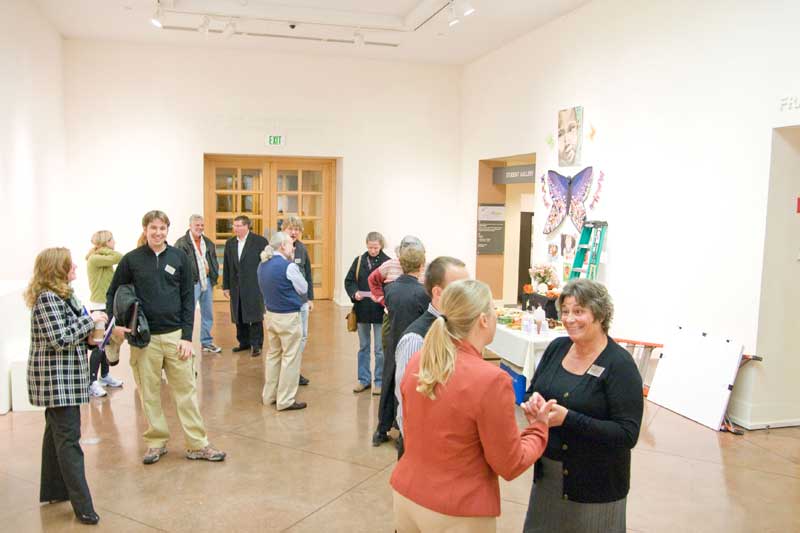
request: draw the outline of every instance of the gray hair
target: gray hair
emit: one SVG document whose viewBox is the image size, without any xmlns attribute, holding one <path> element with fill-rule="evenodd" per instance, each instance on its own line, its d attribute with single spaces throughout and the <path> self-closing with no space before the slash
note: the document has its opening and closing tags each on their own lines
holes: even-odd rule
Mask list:
<svg viewBox="0 0 800 533">
<path fill-rule="evenodd" d="M 291 242 L 290 237 L 284 232 L 280 231 L 273 234 L 269 244 L 260 254 L 261 262 L 265 262 L 271 259 L 274 255 L 283 245 L 287 241 Z"/>
<path fill-rule="evenodd" d="M 401 255 L 403 251 L 407 248 L 414 248 L 419 250 L 425 253 L 425 248 L 422 242 L 418 237 L 411 235 L 406 235 L 401 241 L 400 245 L 395 249 L 397 256 Z"/>
<path fill-rule="evenodd" d="M 204 220 L 204 218 L 202 215 L 198 214 L 192 214 L 189 218 L 189 222 L 190 226 L 195 220 Z"/>
<path fill-rule="evenodd" d="M 589 309 L 592 313 L 595 319 L 600 322 L 603 331 L 607 334 L 613 317 L 614 309 L 613 303 L 606 287 L 602 284 L 596 281 L 583 278 L 579 278 L 567 283 L 563 289 L 558 299 L 559 307 L 563 305 L 564 300 L 569 297 L 573 297 L 578 305 Z"/>
<path fill-rule="evenodd" d="M 379 242 L 382 249 L 385 248 L 385 241 L 384 236 L 380 233 L 376 231 L 372 231 L 367 234 L 365 241 L 368 243 L 371 242 Z"/>
<path fill-rule="evenodd" d="M 301 218 L 295 215 L 290 215 L 284 220 L 283 228 L 287 229 L 293 227 L 299 228 L 302 233 L 304 228 L 303 223 Z"/>
</svg>

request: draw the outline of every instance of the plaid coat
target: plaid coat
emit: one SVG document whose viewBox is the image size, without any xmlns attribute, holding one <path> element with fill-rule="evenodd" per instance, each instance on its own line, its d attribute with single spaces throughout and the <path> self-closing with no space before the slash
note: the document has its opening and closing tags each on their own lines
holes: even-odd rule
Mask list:
<svg viewBox="0 0 800 533">
<path fill-rule="evenodd" d="M 95 325 L 89 316 L 81 316 L 79 312 L 70 307 L 69 303 L 50 291 L 43 291 L 38 297 L 32 309 L 31 326 L 31 343 L 27 368 L 28 393 L 31 404 L 44 407 L 59 407 L 79 405 L 88 402 L 89 373 L 86 340 Z"/>
</svg>

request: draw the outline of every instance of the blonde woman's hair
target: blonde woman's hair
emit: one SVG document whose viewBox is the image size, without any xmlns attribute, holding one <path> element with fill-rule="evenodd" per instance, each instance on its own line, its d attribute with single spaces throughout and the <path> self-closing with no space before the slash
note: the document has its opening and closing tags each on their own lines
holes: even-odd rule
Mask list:
<svg viewBox="0 0 800 533">
<path fill-rule="evenodd" d="M 431 399 L 435 399 L 436 384 L 445 384 L 455 370 L 456 348 L 454 341 L 463 340 L 468 335 L 481 314 L 493 312 L 491 291 L 485 283 L 477 280 L 459 280 L 448 285 L 442 294 L 440 305 L 442 315 L 435 320 L 425 338 L 420 357 L 420 366 L 417 376 L 418 382 L 416 391 Z"/>
<path fill-rule="evenodd" d="M 88 260 L 90 256 L 97 252 L 100 249 L 107 246 L 109 242 L 113 239 L 113 235 L 110 231 L 106 230 L 101 230 L 94 233 L 91 238 L 91 242 L 93 246 L 86 255 L 85 259 Z"/>
<path fill-rule="evenodd" d="M 24 293 L 24 298 L 28 307 L 32 308 L 40 294 L 45 291 L 51 291 L 63 299 L 68 299 L 72 294 L 72 289 L 69 283 L 69 273 L 72 267 L 72 261 L 69 249 L 61 247 L 43 249 L 36 257 L 32 277 Z"/>
<path fill-rule="evenodd" d="M 265 262 L 271 259 L 277 251 L 286 241 L 291 242 L 290 236 L 284 232 L 280 231 L 275 233 L 271 238 L 267 247 L 260 253 L 261 262 Z"/>
</svg>

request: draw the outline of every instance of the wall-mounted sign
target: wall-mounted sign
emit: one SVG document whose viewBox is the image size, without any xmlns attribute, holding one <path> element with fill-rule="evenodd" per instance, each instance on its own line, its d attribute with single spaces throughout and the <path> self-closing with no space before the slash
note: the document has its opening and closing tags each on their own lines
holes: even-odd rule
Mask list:
<svg viewBox="0 0 800 533">
<path fill-rule="evenodd" d="M 493 184 L 535 183 L 535 164 L 529 165 L 521 165 L 501 167 L 497 167 L 493 168 Z"/>
<path fill-rule="evenodd" d="M 477 244 L 477 255 L 498 255 L 504 253 L 505 210 L 504 204 L 480 204 L 478 215 Z"/>
<path fill-rule="evenodd" d="M 800 97 L 796 96 L 785 96 L 780 99 L 779 104 L 779 111 L 790 111 L 800 109 Z"/>
<path fill-rule="evenodd" d="M 286 143 L 286 136 L 282 134 L 271 134 L 266 136 L 266 144 L 269 146 L 284 146 Z"/>
</svg>

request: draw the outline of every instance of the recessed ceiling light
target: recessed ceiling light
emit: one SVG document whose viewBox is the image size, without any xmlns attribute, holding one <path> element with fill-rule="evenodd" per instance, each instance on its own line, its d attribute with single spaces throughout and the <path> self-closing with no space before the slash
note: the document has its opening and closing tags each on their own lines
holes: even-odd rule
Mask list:
<svg viewBox="0 0 800 533">
<path fill-rule="evenodd" d="M 210 19 L 208 16 L 204 16 L 201 24 L 198 28 L 198 32 L 202 34 L 207 37 L 209 33 L 210 25 Z"/>
<path fill-rule="evenodd" d="M 462 4 L 463 12 L 463 16 L 468 16 L 474 13 L 475 9 L 468 0 L 463 0 Z"/>
<path fill-rule="evenodd" d="M 159 2 L 156 10 L 154 14 L 151 19 L 151 24 L 157 28 L 163 28 L 162 17 L 163 19 L 163 10 Z"/>
<path fill-rule="evenodd" d="M 224 38 L 228 39 L 232 37 L 235 33 L 236 29 L 235 25 L 233 21 L 229 21 L 226 25 L 224 29 L 222 34 Z"/>
<path fill-rule="evenodd" d="M 456 9 L 454 0 L 450 0 L 450 4 L 448 8 L 448 24 L 451 28 L 460 22 L 460 21 L 456 13 Z"/>
</svg>

